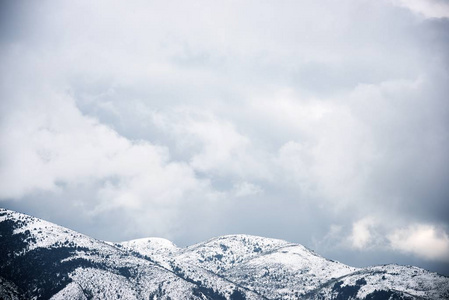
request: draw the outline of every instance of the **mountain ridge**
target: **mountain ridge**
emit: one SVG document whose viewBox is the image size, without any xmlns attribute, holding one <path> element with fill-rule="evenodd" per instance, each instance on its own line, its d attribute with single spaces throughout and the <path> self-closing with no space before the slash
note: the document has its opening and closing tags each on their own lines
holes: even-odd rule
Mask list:
<svg viewBox="0 0 449 300">
<path fill-rule="evenodd" d="M 449 299 L 449 278 L 414 266 L 387 265 L 356 268 L 323 257 L 302 245 L 282 240 L 242 234 L 220 236 L 183 248 L 166 239 L 153 237 L 114 243 L 98 240 L 46 221 L 10 210 L 0 209 L 0 299 Z"/>
</svg>

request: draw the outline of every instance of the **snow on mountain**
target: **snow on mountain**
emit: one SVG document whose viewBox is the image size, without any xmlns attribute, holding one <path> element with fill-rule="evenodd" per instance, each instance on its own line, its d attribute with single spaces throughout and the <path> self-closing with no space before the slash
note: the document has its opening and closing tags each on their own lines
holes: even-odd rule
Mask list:
<svg viewBox="0 0 449 300">
<path fill-rule="evenodd" d="M 259 291 L 268 298 L 275 299 L 294 299 L 305 294 L 305 293 L 318 287 L 331 279 L 346 275 L 358 270 L 340 263 L 329 260 L 319 256 L 313 252 L 300 245 L 289 245 L 278 249 L 264 253 L 257 257 L 247 260 L 238 266 L 226 271 L 224 276 Z M 276 289 L 271 286 L 274 281 L 276 284 Z"/>
<path fill-rule="evenodd" d="M 166 239 L 154 237 L 146 238 L 132 240 L 120 243 L 117 244 L 133 250 L 143 255 L 147 255 L 149 256 L 161 254 L 171 254 L 179 250 L 179 249 L 175 244 L 170 241 Z"/>
<path fill-rule="evenodd" d="M 172 271 L 188 281 L 197 282 L 210 289 L 220 291 L 227 298 L 235 298 L 241 292 L 238 290 L 244 291 L 246 299 L 260 299 L 261 297 L 258 293 L 250 290 L 238 284 L 220 276 L 208 270 L 197 264 L 181 259 L 177 259 L 178 255 L 184 252 L 184 249 L 179 248 L 171 242 L 165 239 L 159 238 L 144 238 L 115 244 L 119 247 L 132 253 L 141 255 Z"/>
<path fill-rule="evenodd" d="M 260 255 L 292 244 L 282 240 L 272 239 L 247 235 L 228 235 L 211 239 L 205 242 L 191 246 L 179 252 L 177 259 L 191 264 L 195 264 L 213 272 L 218 273 L 223 272 L 241 264 L 243 262 Z"/>
<path fill-rule="evenodd" d="M 447 277 L 439 275 L 436 273 L 429 272 L 423 269 L 411 266 L 388 265 L 365 268 L 357 272 L 348 275 L 341 278 L 340 282 L 342 287 L 360 286 L 360 289 L 356 292 L 357 297 L 363 299 L 376 291 L 387 291 L 390 289 L 408 296 L 409 297 L 415 297 L 419 299 L 449 299 L 449 281 Z M 326 291 L 329 292 L 329 287 Z"/>
<path fill-rule="evenodd" d="M 208 299 L 449 299 L 449 278 L 412 266 L 387 265 L 364 268 L 355 268 L 322 257 L 304 246 L 281 240 L 247 235 L 231 235 L 219 237 L 184 248 L 179 248 L 168 240 L 159 238 L 147 238 L 118 243 L 103 242 L 46 221 L 0 208 L 0 299 Z"/>
<path fill-rule="evenodd" d="M 161 264 L 182 269 L 200 268 L 211 272 L 258 293 L 262 297 L 269 299 L 369 299 L 408 299 L 449 299 L 449 278 L 419 268 L 393 265 L 380 266 L 367 268 L 355 268 L 322 257 L 304 246 L 280 240 L 247 235 L 228 235 L 219 237 L 185 248 L 168 247 L 159 246 L 158 243 L 135 241 L 121 243 L 124 247 L 128 247 L 140 253 L 155 257 Z"/>
<path fill-rule="evenodd" d="M 170 241 L 166 239 L 160 238 L 153 237 L 149 238 L 145 238 L 132 240 L 120 243 L 116 243 L 115 246 L 133 252 L 137 253 L 154 261 L 158 263 L 166 268 L 171 269 L 169 261 L 172 256 L 176 254 L 180 250 L 175 244 Z"/>
<path fill-rule="evenodd" d="M 0 277 L 2 284 L 0 298 L 7 299 L 48 299 L 52 297 L 82 299 L 80 292 L 88 299 L 229 299 L 232 295 L 239 294 L 245 295 L 245 291 L 241 291 L 235 285 L 229 284 L 226 290 L 220 291 L 181 276 L 148 259 L 134 255 L 110 244 L 96 240 L 54 224 L 15 212 L 1 209 L 0 214 Z"/>
</svg>

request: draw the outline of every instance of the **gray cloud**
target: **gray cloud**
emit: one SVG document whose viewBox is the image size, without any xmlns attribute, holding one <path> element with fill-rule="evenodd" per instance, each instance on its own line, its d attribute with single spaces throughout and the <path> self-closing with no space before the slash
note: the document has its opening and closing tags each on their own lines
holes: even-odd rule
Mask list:
<svg viewBox="0 0 449 300">
<path fill-rule="evenodd" d="M 415 264 L 448 273 L 448 189 L 445 183 L 449 168 L 447 127 L 449 118 L 447 53 L 449 25 L 447 17 L 414 13 L 409 1 L 346 1 L 231 2 L 210 4 L 206 2 L 103 2 L 55 2 L 4 4 L 0 43 L 1 108 L 0 195 L 5 206 L 42 217 L 102 239 L 121 240 L 152 235 L 167 237 L 183 245 L 226 233 L 249 233 L 296 241 L 350 264 L 399 262 Z M 433 242 L 440 251 L 423 251 L 419 241 Z"/>
</svg>

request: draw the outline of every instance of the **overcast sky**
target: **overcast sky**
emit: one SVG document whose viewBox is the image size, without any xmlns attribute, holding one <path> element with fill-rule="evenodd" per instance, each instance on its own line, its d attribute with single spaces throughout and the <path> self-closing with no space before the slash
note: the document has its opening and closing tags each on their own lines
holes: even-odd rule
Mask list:
<svg viewBox="0 0 449 300">
<path fill-rule="evenodd" d="M 284 239 L 304 245 L 325 256 L 355 266 L 389 263 L 412 264 L 449 275 L 449 1 L 441 0 L 162 1 L 1 1 L 0 13 L 0 206 L 40 217 L 100 239 L 118 241 L 149 236 L 166 237 L 182 247 L 223 234 L 244 233 Z"/>
</svg>

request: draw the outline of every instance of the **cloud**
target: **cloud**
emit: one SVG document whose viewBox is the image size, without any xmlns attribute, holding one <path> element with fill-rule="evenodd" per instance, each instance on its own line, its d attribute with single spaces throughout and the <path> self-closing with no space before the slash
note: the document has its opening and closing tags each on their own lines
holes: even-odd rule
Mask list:
<svg viewBox="0 0 449 300">
<path fill-rule="evenodd" d="M 406 253 L 410 253 L 416 256 L 429 260 L 443 261 L 448 262 L 449 260 L 449 237 L 446 232 L 432 225 L 414 224 L 402 229 L 396 230 L 388 236 L 388 241 L 389 239 L 392 249 Z"/>
<path fill-rule="evenodd" d="M 391 251 L 406 254 L 410 254 L 420 258 L 432 261 L 438 261 L 449 262 L 449 237 L 447 233 L 443 228 L 433 225 L 416 223 L 406 226 L 399 227 L 392 224 L 387 224 L 381 219 L 368 216 L 357 221 L 352 224 L 352 231 L 348 238 L 351 247 L 357 250 L 384 251 Z M 342 228 L 336 227 L 339 231 L 335 231 L 335 224 L 325 238 L 329 239 L 329 233 L 344 238 L 340 233 Z"/>
<path fill-rule="evenodd" d="M 76 106 L 73 97 L 69 94 L 55 90 L 37 89 L 33 94 L 41 101 L 30 98 L 21 98 L 18 94 L 12 100 L 22 104 L 9 108 L 7 117 L 3 119 L 1 133 L 1 148 L 2 167 L 0 171 L 0 198 L 19 200 L 34 195 L 49 193 L 58 194 L 62 203 L 73 191 L 85 189 L 91 192 L 87 197 L 75 199 L 66 204 L 84 207 L 82 213 L 90 215 L 94 218 L 118 209 L 125 215 L 131 214 L 135 216 L 123 230 L 127 230 L 138 223 L 138 231 L 147 226 L 152 227 L 151 231 L 166 235 L 173 232 L 173 221 L 178 215 L 181 206 L 199 200 L 206 201 L 219 197 L 210 187 L 208 180 L 196 178 L 195 172 L 187 163 L 172 161 L 168 149 L 143 140 L 131 140 L 119 135 L 113 129 L 100 123 L 96 119 L 83 115 Z"/>
<path fill-rule="evenodd" d="M 393 3 L 400 6 L 405 7 L 417 13 L 421 14 L 427 18 L 449 18 L 449 4 L 444 0 L 394 0 Z"/>
<path fill-rule="evenodd" d="M 174 149 L 181 155 L 183 160 L 188 161 L 189 166 L 197 172 L 219 178 L 225 178 L 236 177 L 268 180 L 271 176 L 263 158 L 263 151 L 258 151 L 249 137 L 236 128 L 236 124 L 216 113 L 198 108 L 181 105 L 174 109 L 147 112 L 154 124 L 169 137 Z"/>
<path fill-rule="evenodd" d="M 374 237 L 373 236 L 373 227 L 376 223 L 375 219 L 371 217 L 366 217 L 352 224 L 352 232 L 349 239 L 353 248 L 358 249 L 362 249 L 366 248 L 371 245 L 372 245 Z"/>
<path fill-rule="evenodd" d="M 102 181 L 109 187 L 114 181 L 114 185 L 131 188 L 137 181 L 141 185 L 146 185 L 150 195 L 153 193 L 160 194 L 164 188 L 164 182 L 176 179 L 179 187 L 188 186 L 195 183 L 190 182 L 192 174 L 187 165 L 169 162 L 168 150 L 145 141 L 131 141 L 119 135 L 111 129 L 99 123 L 94 119 L 82 115 L 76 107 L 71 97 L 63 94 L 48 94 L 46 99 L 40 102 L 38 108 L 33 104 L 23 110 L 11 111 L 7 122 L 4 126 L 2 136 L 4 147 L 2 151 L 2 156 L 7 166 L 1 169 L 2 187 L 2 198 L 19 198 L 26 194 L 38 189 L 57 191 L 62 184 L 81 184 L 87 181 Z"/>
<path fill-rule="evenodd" d="M 263 193 L 263 192 L 262 188 L 254 184 L 247 182 L 241 182 L 239 183 L 234 185 L 234 193 L 236 197 L 244 197 L 258 194 Z"/>
<path fill-rule="evenodd" d="M 238 132 L 233 124 L 228 121 L 219 119 L 210 113 L 206 114 L 188 112 L 185 114 L 177 114 L 174 119 L 175 133 L 179 140 L 186 148 L 193 147 L 198 147 L 194 155 L 191 157 L 190 164 L 193 168 L 201 172 L 224 173 L 238 174 L 244 172 L 244 163 L 241 161 L 246 159 L 245 156 L 250 143 L 249 139 Z"/>
<path fill-rule="evenodd" d="M 400 9 L 396 6 L 423 2 L 361 1 L 349 0 L 339 1 L 287 1 L 274 5 L 270 2 L 234 1 L 215 3 L 204 1 L 132 2 L 100 1 L 93 5 L 89 1 L 67 2 L 47 1 L 37 4 L 10 4 L 3 11 L 0 44 L 0 190 L 2 203 L 35 215 L 57 216 L 66 206 L 84 218 L 66 217 L 80 231 L 110 237 L 117 233 L 110 229 L 120 219 L 126 220 L 121 239 L 161 233 L 180 244 L 188 244 L 219 234 L 245 232 L 284 238 L 306 244 L 313 239 L 328 235 L 317 252 L 341 247 L 341 239 L 350 244 L 346 251 L 364 252 L 388 247 L 383 237 L 398 229 L 422 223 L 447 225 L 449 187 L 445 181 L 449 176 L 448 92 L 447 20 L 432 18 L 424 20 L 409 9 Z M 435 10 L 433 1 L 417 8 Z"/>
</svg>

